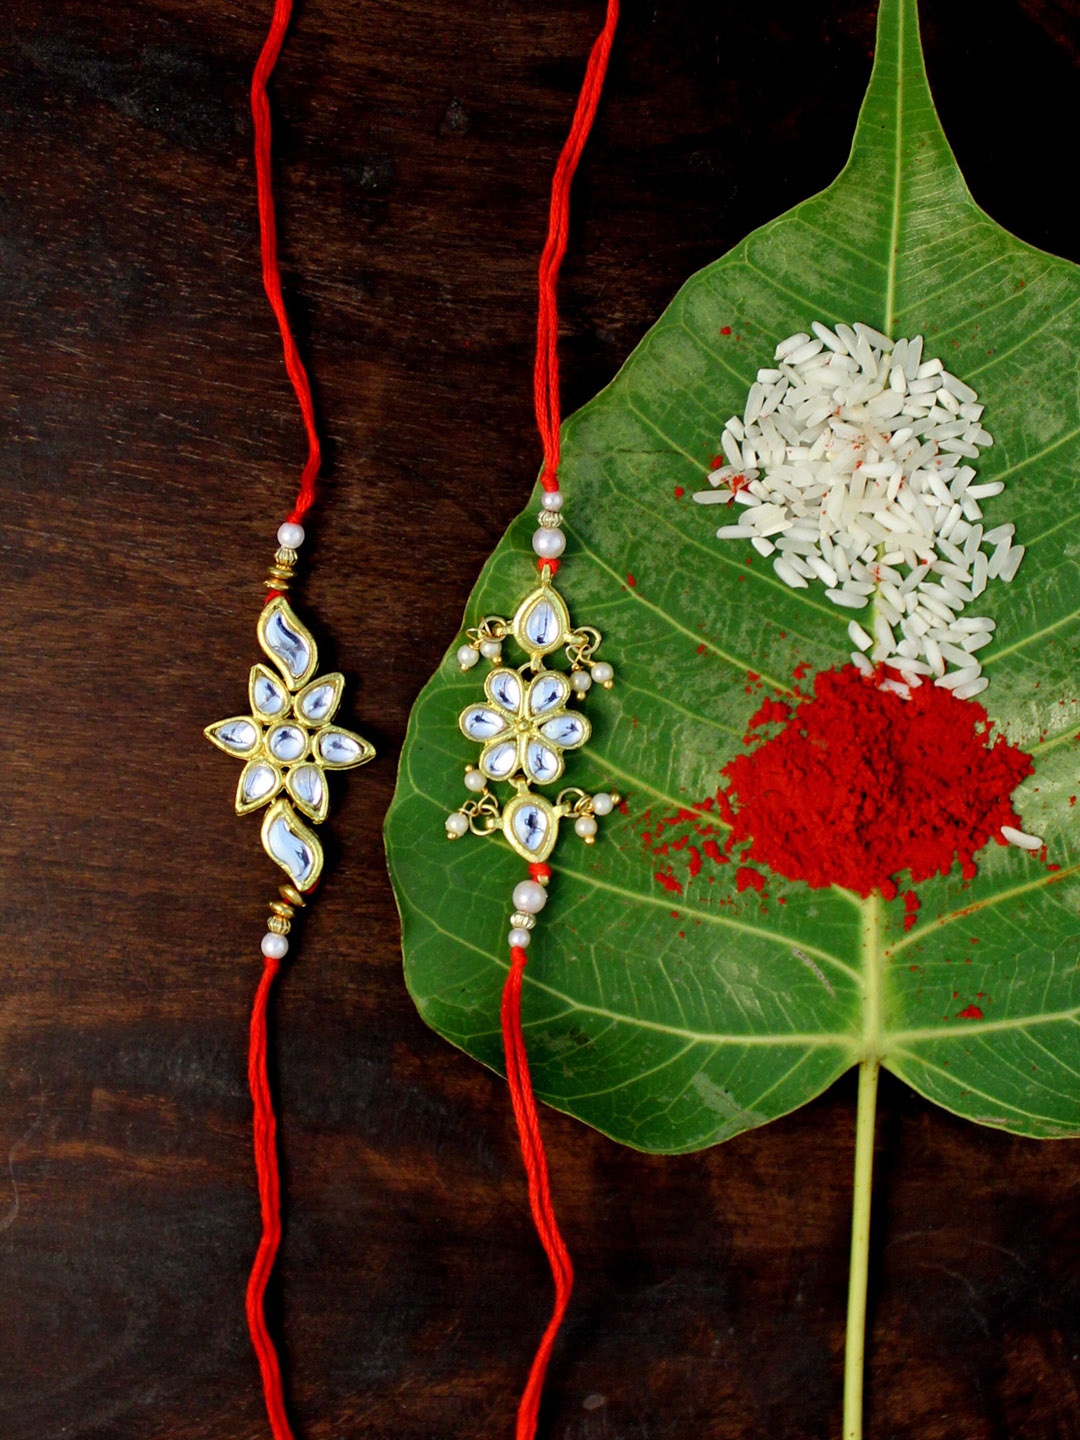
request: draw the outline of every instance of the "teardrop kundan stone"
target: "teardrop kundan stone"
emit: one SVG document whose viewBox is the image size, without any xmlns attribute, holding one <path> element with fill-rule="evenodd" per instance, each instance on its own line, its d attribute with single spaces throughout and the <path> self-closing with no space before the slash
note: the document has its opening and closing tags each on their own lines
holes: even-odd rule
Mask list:
<svg viewBox="0 0 1080 1440">
<path fill-rule="evenodd" d="M 544 585 L 531 593 L 520 605 L 512 623 L 512 631 L 519 645 L 534 658 L 548 654 L 562 646 L 570 637 L 569 613 L 563 599 L 551 585 Z"/>
<path fill-rule="evenodd" d="M 290 690 L 296 690 L 310 679 L 317 666 L 317 652 L 314 639 L 298 619 L 285 599 L 279 595 L 262 609 L 257 626 L 258 639 L 263 649 L 279 668 Z"/>
<path fill-rule="evenodd" d="M 554 846 L 557 837 L 558 817 L 552 805 L 540 796 L 526 792 L 515 797 L 506 804 L 503 814 L 503 828 L 505 836 L 515 851 L 529 861 L 538 862 L 547 858 Z"/>
<path fill-rule="evenodd" d="M 288 802 L 282 798 L 276 802 L 267 813 L 262 829 L 262 842 L 267 852 L 288 874 L 298 889 L 303 891 L 311 888 L 319 878 L 323 863 L 323 852 L 320 842 L 311 830 L 304 825 Z"/>
</svg>

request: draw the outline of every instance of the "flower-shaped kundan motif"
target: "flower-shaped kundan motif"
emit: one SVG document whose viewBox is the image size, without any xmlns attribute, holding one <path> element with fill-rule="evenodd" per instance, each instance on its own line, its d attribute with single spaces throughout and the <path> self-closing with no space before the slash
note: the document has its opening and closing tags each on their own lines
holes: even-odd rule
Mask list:
<svg viewBox="0 0 1080 1440">
<path fill-rule="evenodd" d="M 236 797 L 236 813 L 244 814 L 270 802 L 284 788 L 296 806 L 316 824 L 324 820 L 329 806 L 325 771 L 353 768 L 372 758 L 375 749 L 359 735 L 330 723 L 342 698 L 344 678 L 339 672 L 315 678 L 292 696 L 285 683 L 266 666 L 258 663 L 250 671 L 249 688 L 250 714 L 219 722 L 206 728 L 205 734 L 218 748 L 247 762 L 240 776 Z"/>
<path fill-rule="evenodd" d="M 579 748 L 589 737 L 592 729 L 586 717 L 564 709 L 572 691 L 567 676 L 559 672 L 541 669 L 531 680 L 522 672 L 504 668 L 492 670 L 485 679 L 485 690 L 489 704 L 469 706 L 458 720 L 463 734 L 483 745 L 478 768 L 486 778 L 498 781 L 509 780 L 520 771 L 530 781 L 544 785 L 560 779 L 564 768 L 562 751 Z"/>
</svg>

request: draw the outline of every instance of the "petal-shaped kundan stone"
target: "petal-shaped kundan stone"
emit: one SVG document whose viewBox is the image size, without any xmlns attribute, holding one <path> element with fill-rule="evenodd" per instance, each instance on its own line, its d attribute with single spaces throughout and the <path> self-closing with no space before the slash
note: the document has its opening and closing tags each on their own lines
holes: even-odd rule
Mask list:
<svg viewBox="0 0 1080 1440">
<path fill-rule="evenodd" d="M 570 713 L 565 713 L 554 716 L 539 726 L 541 736 L 564 749 L 576 748 L 585 742 L 589 737 L 591 730 L 589 722 L 584 716 Z"/>
<path fill-rule="evenodd" d="M 563 762 L 558 754 L 540 741 L 530 740 L 525 747 L 524 770 L 528 778 L 540 784 L 546 784 L 558 779 L 563 770 Z"/>
<path fill-rule="evenodd" d="M 263 718 L 274 719 L 282 715 L 289 705 L 289 692 L 278 677 L 266 666 L 260 663 L 252 667 L 249 679 L 249 697 L 254 714 Z"/>
<path fill-rule="evenodd" d="M 522 685 L 521 678 L 517 672 L 507 669 L 498 669 L 490 672 L 485 681 L 485 690 L 490 700 L 512 713 L 518 713 L 522 696 Z"/>
<path fill-rule="evenodd" d="M 241 774 L 236 793 L 236 810 L 238 814 L 248 813 L 271 800 L 281 787 L 283 780 L 282 774 L 277 766 L 260 756 L 248 762 Z"/>
<path fill-rule="evenodd" d="M 512 622 L 512 632 L 519 645 L 534 658 L 551 653 L 569 640 L 570 631 L 569 614 L 563 599 L 551 585 L 543 585 L 525 598 L 519 607 Z"/>
<path fill-rule="evenodd" d="M 548 857 L 557 839 L 558 817 L 552 805 L 540 796 L 525 793 L 516 796 L 508 802 L 503 811 L 503 829 L 507 839 L 516 852 L 529 861 L 540 862 Z"/>
<path fill-rule="evenodd" d="M 296 690 L 310 679 L 317 667 L 317 652 L 314 638 L 298 619 L 284 597 L 278 596 L 263 608 L 257 626 L 258 639 L 264 651 L 278 666 L 290 690 Z"/>
<path fill-rule="evenodd" d="M 485 742 L 505 732 L 509 727 L 507 719 L 496 711 L 482 706 L 474 706 L 462 713 L 459 720 L 460 728 L 468 738 L 478 741 Z"/>
<path fill-rule="evenodd" d="M 207 727 L 204 732 L 209 740 L 227 753 L 241 757 L 249 756 L 258 745 L 261 737 L 261 727 L 250 717 L 233 717 Z"/>
<path fill-rule="evenodd" d="M 309 683 L 295 698 L 295 712 L 298 717 L 311 724 L 322 725 L 330 721 L 339 706 L 344 686 L 344 675 L 335 672 L 318 678 Z"/>
<path fill-rule="evenodd" d="M 317 758 L 328 767 L 336 769 L 350 768 L 364 763 L 374 757 L 374 747 L 360 736 L 350 731 L 336 727 L 328 727 L 317 734 L 315 744 Z"/>
<path fill-rule="evenodd" d="M 486 746 L 480 757 L 479 769 L 486 777 L 495 780 L 506 780 L 517 770 L 519 755 L 518 741 L 514 740 L 499 740 Z"/>
<path fill-rule="evenodd" d="M 274 758 L 284 763 L 290 763 L 298 760 L 306 753 L 308 742 L 306 733 L 299 725 L 284 723 L 271 728 L 266 737 L 267 748 Z"/>
<path fill-rule="evenodd" d="M 562 674 L 551 671 L 544 671 L 531 682 L 528 693 L 527 708 L 529 716 L 537 717 L 545 714 L 559 707 L 565 703 L 570 693 L 570 685 L 568 679 Z"/>
<path fill-rule="evenodd" d="M 329 798 L 325 778 L 320 768 L 316 764 L 307 763 L 295 767 L 289 771 L 285 783 L 289 794 L 302 811 L 316 823 L 320 823 L 327 817 Z"/>
<path fill-rule="evenodd" d="M 288 874 L 297 888 L 302 891 L 310 889 L 318 880 L 323 864 L 323 853 L 321 845 L 314 833 L 302 822 L 287 800 L 280 799 L 272 805 L 264 820 L 261 835 L 263 845 L 267 852 Z"/>
</svg>

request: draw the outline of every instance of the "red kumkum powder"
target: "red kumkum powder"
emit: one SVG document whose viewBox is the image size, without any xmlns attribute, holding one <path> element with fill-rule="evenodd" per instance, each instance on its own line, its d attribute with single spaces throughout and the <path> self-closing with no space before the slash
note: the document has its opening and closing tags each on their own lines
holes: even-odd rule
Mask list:
<svg viewBox="0 0 1080 1440">
<path fill-rule="evenodd" d="M 975 875 L 974 855 L 992 838 L 1003 844 L 1001 825 L 1023 828 L 1009 800 L 1013 789 L 1034 770 L 1031 757 L 997 734 L 983 707 L 974 700 L 957 700 L 950 691 L 924 682 L 906 700 L 849 666 L 816 674 L 813 694 L 790 710 L 782 730 L 724 768 L 733 827 L 726 849 L 751 841 L 745 856 L 782 875 L 819 888 L 835 884 L 866 896 L 875 890 L 895 896 L 895 875 L 906 870 L 914 884 L 948 870 L 958 858 L 966 879 Z M 754 721 L 778 720 L 777 712 L 763 707 Z"/>
</svg>

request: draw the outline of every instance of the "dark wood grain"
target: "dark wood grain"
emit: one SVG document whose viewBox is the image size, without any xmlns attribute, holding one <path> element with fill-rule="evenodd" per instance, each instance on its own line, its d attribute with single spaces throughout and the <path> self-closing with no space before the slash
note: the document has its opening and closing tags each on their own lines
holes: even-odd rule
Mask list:
<svg viewBox="0 0 1080 1440">
<path fill-rule="evenodd" d="M 241 701 L 270 536 L 289 503 L 302 452 L 300 431 L 259 277 L 246 87 L 270 0 L 15 0 L 0 17 L 0 208 L 4 815 L 0 915 L 0 1435 L 15 1440 L 260 1440 L 266 1433 L 241 1300 L 257 1230 L 245 1074 L 246 1028 L 269 879 L 253 824 L 231 816 L 232 769 L 202 741 L 201 726 Z M 581 0 L 303 0 L 272 87 L 286 298 L 314 376 L 329 465 L 301 597 L 327 657 L 349 675 L 351 720 L 379 745 L 378 759 L 336 787 L 330 871 L 274 1007 L 288 1228 L 271 1307 L 284 1342 L 291 1408 L 302 1440 L 504 1438 L 549 1300 L 549 1279 L 529 1222 L 505 1085 L 426 1031 L 406 996 L 379 831 L 412 698 L 444 652 L 481 563 L 525 498 L 538 462 L 530 399 L 535 269 L 552 169 L 601 6 Z M 839 1418 L 854 1088 L 848 1080 L 798 1114 L 700 1156 L 642 1158 L 554 1114 L 544 1118 L 557 1199 L 580 1276 L 571 1318 L 552 1370 L 542 1429 L 559 1440 L 834 1437 Z M 689 273 L 834 176 L 845 157 L 869 65 L 874 19 L 870 0 L 628 3 L 605 101 L 580 174 L 563 293 L 566 410 L 601 387 Z M 874 1224 L 867 1434 L 877 1440 L 1072 1440 L 1080 1435 L 1080 1153 L 1071 1144 L 1026 1142 L 963 1124 L 885 1079 Z M 1071 192 L 1080 93 L 1080 8 L 1075 0 L 924 0 L 928 63 L 945 124 L 979 202 L 1030 242 L 1080 258 Z"/>
</svg>

